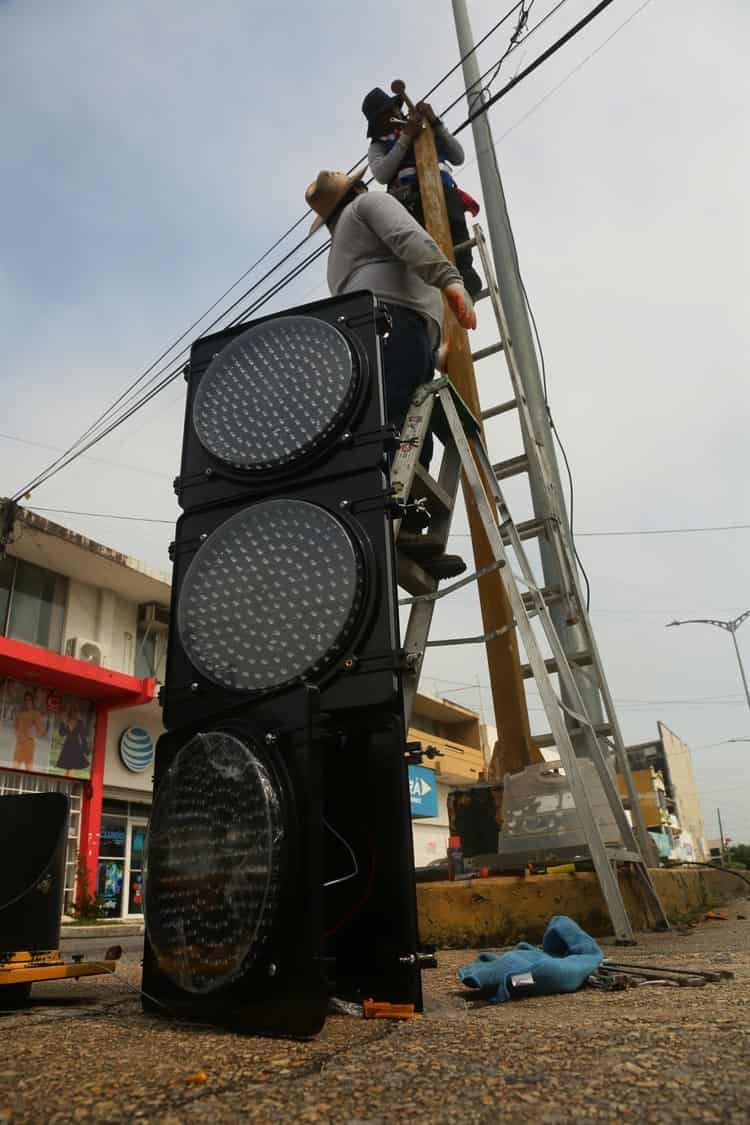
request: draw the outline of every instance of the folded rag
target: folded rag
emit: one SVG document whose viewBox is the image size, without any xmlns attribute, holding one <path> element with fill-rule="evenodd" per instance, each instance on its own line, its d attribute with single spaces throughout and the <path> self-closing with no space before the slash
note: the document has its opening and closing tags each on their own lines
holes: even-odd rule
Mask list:
<svg viewBox="0 0 750 1125">
<path fill-rule="evenodd" d="M 533 982 L 524 987 L 523 995 L 537 995 L 572 992 L 577 990 L 602 962 L 604 956 L 597 943 L 570 918 L 565 916 L 556 916 L 550 919 L 544 935 L 541 949 L 527 943 L 519 943 L 513 950 L 501 955 L 489 952 L 479 954 L 478 960 L 457 970 L 459 979 L 470 988 L 480 989 L 492 1003 L 502 1003 L 512 998 L 511 978 L 518 974 L 531 974 Z"/>
</svg>

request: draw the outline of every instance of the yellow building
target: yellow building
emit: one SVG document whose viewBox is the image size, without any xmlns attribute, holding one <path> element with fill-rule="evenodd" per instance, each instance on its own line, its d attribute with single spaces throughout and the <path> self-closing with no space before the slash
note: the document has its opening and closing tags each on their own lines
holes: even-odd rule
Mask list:
<svg viewBox="0 0 750 1125">
<path fill-rule="evenodd" d="M 445 857 L 448 837 L 447 795 L 452 788 L 484 780 L 486 768 L 483 747 L 483 733 L 479 715 L 461 705 L 423 693 L 418 693 L 408 737 L 409 741 L 421 743 L 423 750 L 434 749 L 437 753 L 434 757 L 424 756 L 420 767 L 410 767 L 410 784 L 412 799 L 413 835 L 416 866 L 421 866 Z"/>
</svg>

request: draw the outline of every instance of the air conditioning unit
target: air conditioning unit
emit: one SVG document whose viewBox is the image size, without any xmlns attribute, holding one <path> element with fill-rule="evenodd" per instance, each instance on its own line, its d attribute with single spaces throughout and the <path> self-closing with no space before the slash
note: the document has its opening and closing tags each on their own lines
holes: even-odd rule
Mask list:
<svg viewBox="0 0 750 1125">
<path fill-rule="evenodd" d="M 90 664 L 101 666 L 106 665 L 106 657 L 103 647 L 96 641 L 78 637 L 67 638 L 66 645 L 66 655 Z"/>
</svg>

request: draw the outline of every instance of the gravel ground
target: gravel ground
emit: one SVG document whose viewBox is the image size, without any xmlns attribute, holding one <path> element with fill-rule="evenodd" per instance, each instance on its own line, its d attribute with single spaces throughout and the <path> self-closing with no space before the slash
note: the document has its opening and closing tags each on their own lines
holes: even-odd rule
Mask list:
<svg viewBox="0 0 750 1125">
<path fill-rule="evenodd" d="M 408 1118 L 409 1122 L 469 1123 L 505 1121 L 553 1124 L 584 1121 L 750 1122 L 747 1082 L 750 1059 L 750 905 L 746 897 L 723 908 L 731 920 L 707 922 L 671 935 L 642 935 L 635 949 L 607 951 L 618 959 L 679 966 L 731 969 L 737 978 L 701 988 L 644 987 L 610 995 L 588 989 L 571 996 L 533 998 L 498 1006 L 468 1001 L 454 975 L 457 967 L 473 959 L 472 951 L 443 952 L 438 970 L 425 973 L 425 1018 L 402 1024 L 331 1016 L 318 1040 L 308 1043 L 242 1038 L 208 1028 L 170 1023 L 142 1015 L 137 990 L 140 969 L 133 962 L 121 964 L 117 976 L 36 986 L 30 1010 L 0 1017 L 0 1123 L 141 1121 L 172 1125 L 184 1122 L 292 1121 L 382 1125 Z"/>
</svg>

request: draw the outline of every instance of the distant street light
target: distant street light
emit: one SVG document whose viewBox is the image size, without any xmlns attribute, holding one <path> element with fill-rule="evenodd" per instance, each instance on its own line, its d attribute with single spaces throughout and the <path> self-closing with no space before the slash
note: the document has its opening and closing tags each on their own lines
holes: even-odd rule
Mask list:
<svg viewBox="0 0 750 1125">
<path fill-rule="evenodd" d="M 733 620 L 723 621 L 712 619 L 702 619 L 674 620 L 665 627 L 670 627 L 685 624 L 695 623 L 715 626 L 730 633 L 734 646 L 748 707 L 750 710 L 750 691 L 744 669 L 739 648 L 736 639 L 736 633 L 742 623 L 750 617 L 750 609 Z"/>
</svg>

